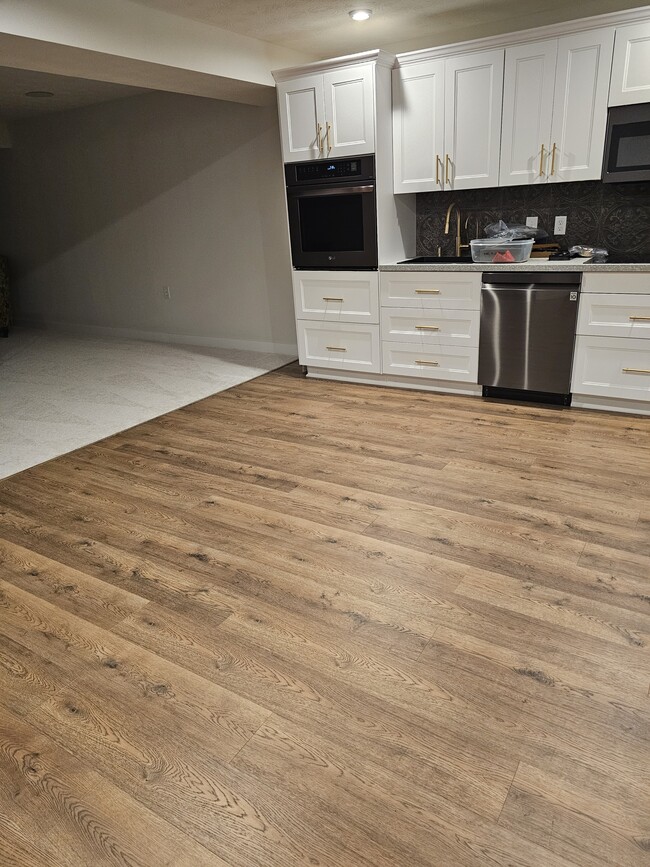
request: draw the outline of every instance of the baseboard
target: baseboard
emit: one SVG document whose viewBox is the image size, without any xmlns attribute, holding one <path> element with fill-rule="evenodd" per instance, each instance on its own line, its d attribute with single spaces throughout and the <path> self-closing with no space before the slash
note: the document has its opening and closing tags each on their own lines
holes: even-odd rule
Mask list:
<svg viewBox="0 0 650 867">
<path fill-rule="evenodd" d="M 476 384 L 416 377 L 406 377 L 367 373 L 336 369 L 329 369 L 307 366 L 307 377 L 311 378 L 396 388 L 444 393 L 477 397 L 481 397 L 481 387 Z"/>
<path fill-rule="evenodd" d="M 650 401 L 646 402 L 633 400 L 617 399 L 580 394 L 573 394 L 572 407 L 582 409 L 597 410 L 638 415 L 650 416 Z"/>
<path fill-rule="evenodd" d="M 91 325 L 54 320 L 43 321 L 26 319 L 20 319 L 14 324 L 22 327 L 35 328 L 79 335 L 103 337 L 114 337 L 172 344 L 228 349 L 254 351 L 262 353 L 271 353 L 298 357 L 297 344 L 290 344 L 230 338 L 212 337 L 103 326 Z"/>
</svg>

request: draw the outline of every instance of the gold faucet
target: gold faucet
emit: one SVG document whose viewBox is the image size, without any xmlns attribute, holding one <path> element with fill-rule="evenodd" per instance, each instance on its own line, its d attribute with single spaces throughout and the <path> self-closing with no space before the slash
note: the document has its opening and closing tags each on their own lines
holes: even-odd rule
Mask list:
<svg viewBox="0 0 650 867">
<path fill-rule="evenodd" d="M 452 211 L 455 210 L 456 216 L 456 228 L 455 249 L 455 253 L 458 258 L 460 255 L 461 241 L 461 215 L 459 207 L 456 203 L 452 202 L 447 209 L 444 230 L 445 235 L 449 235 L 450 227 L 450 222 Z"/>
<path fill-rule="evenodd" d="M 460 244 L 460 250 L 464 252 L 464 251 L 468 251 L 468 256 L 471 249 L 469 231 L 469 223 L 472 218 L 470 214 L 465 218 L 464 227 L 466 231 L 467 239 L 467 243 L 463 244 Z M 475 231 L 474 238 L 478 238 L 480 233 L 479 225 L 479 221 L 478 214 L 474 216 L 475 227 Z"/>
</svg>

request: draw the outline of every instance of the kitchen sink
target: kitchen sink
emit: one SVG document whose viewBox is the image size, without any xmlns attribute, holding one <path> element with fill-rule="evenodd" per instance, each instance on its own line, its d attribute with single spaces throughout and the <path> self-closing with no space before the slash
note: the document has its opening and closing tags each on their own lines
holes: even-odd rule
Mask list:
<svg viewBox="0 0 650 867">
<path fill-rule="evenodd" d="M 401 261 L 397 264 L 448 264 L 452 263 L 465 264 L 473 264 L 471 257 L 465 256 L 421 256 Z"/>
</svg>

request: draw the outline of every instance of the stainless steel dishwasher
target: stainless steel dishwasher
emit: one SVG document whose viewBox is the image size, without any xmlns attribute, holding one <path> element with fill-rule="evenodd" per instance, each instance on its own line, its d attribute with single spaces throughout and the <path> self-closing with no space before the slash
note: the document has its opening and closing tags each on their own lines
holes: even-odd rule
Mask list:
<svg viewBox="0 0 650 867">
<path fill-rule="evenodd" d="M 581 277 L 580 273 L 502 271 L 483 273 L 482 278 L 479 353 L 479 382 L 483 387 L 483 396 L 548 402 L 565 405 L 571 404 L 571 375 Z"/>
</svg>

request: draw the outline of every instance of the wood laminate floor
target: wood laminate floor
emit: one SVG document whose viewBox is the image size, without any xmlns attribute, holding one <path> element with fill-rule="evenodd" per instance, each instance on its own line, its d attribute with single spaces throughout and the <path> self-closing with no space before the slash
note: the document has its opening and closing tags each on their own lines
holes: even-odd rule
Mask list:
<svg viewBox="0 0 650 867">
<path fill-rule="evenodd" d="M 475 399 L 304 380 L 295 365 L 257 379 L 0 482 L 0 865 L 146 865 L 150 867 L 441 867 L 496 865 L 512 867 L 636 867 L 650 863 L 650 423 L 648 419 L 483 402 Z"/>
</svg>

